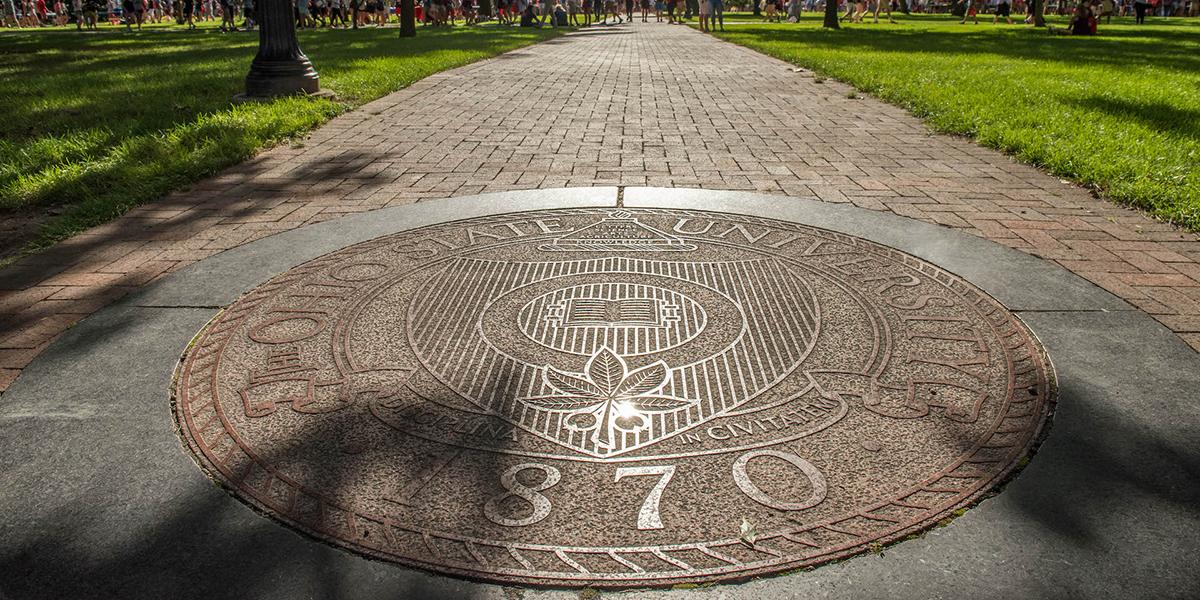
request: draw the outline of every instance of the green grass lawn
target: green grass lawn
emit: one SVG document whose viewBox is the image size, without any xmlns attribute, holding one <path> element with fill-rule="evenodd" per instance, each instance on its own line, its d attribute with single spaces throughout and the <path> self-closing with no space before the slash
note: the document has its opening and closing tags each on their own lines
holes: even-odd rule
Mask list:
<svg viewBox="0 0 1200 600">
<path fill-rule="evenodd" d="M 723 38 L 840 80 L 913 112 L 941 131 L 962 134 L 1098 190 L 1105 197 L 1142 208 L 1163 219 L 1200 231 L 1200 19 L 1151 19 L 1146 26 L 1136 26 L 1131 19 L 1114 19 L 1112 24 L 1100 23 L 1098 37 L 1056 37 L 1024 26 L 990 25 L 991 16 L 980 15 L 980 25 L 961 25 L 947 16 L 898 16 L 899 24 L 844 25 L 842 30 L 823 30 L 819 14 L 807 14 L 799 24 L 728 23 Z M 832 110 L 847 110 L 844 101 Z"/>
<path fill-rule="evenodd" d="M 257 47 L 258 32 L 219 33 L 211 24 L 190 33 L 171 25 L 156 25 L 139 34 L 108 27 L 98 33 L 81 33 L 71 29 L 0 32 L 0 215 L 58 204 L 60 214 L 44 222 L 26 249 L 47 245 L 113 218 L 140 203 L 154 199 L 247 158 L 263 148 L 304 133 L 337 114 L 438 72 L 558 35 L 557 31 L 490 27 L 419 30 L 417 39 L 401 40 L 395 28 L 300 32 L 300 43 L 320 73 L 322 86 L 337 93 L 337 101 L 294 98 L 233 106 L 230 99 L 243 89 L 243 81 Z"/>
</svg>

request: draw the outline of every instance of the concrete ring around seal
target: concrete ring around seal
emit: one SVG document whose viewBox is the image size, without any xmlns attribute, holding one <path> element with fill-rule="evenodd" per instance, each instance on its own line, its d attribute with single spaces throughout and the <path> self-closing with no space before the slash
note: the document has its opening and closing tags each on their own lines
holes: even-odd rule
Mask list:
<svg viewBox="0 0 1200 600">
<path fill-rule="evenodd" d="M 801 199 L 693 190 L 589 188 L 486 195 L 384 210 L 290 231 L 201 261 L 83 324 L 122 336 L 111 318 L 141 311 L 188 312 L 152 345 L 182 353 L 169 385 L 179 442 L 213 480 L 261 514 L 350 553 L 334 553 L 346 573 L 368 569 L 376 581 L 411 577 L 388 562 L 484 582 L 553 587 L 650 587 L 732 581 L 812 567 L 860 554 L 939 555 L 968 562 L 980 576 L 1008 578 L 975 554 L 1054 553 L 1087 563 L 1087 549 L 1064 540 L 1025 539 L 1020 510 L 984 510 L 1017 495 L 1026 474 L 955 524 L 896 547 L 884 546 L 947 523 L 1028 462 L 1032 477 L 1070 478 L 1054 453 L 1029 456 L 1055 408 L 1057 367 L 1070 416 L 1075 371 L 1089 362 L 1071 340 L 1084 327 L 1129 328 L 1185 366 L 1197 362 L 1122 302 L 1048 263 L 970 236 L 884 214 Z M 127 378 L 137 398 L 159 397 L 163 410 L 112 400 L 109 426 L 149 435 L 156 453 L 169 449 L 165 372 Z M 0 418 L 37 428 L 66 414 L 89 420 L 98 406 L 21 407 L 29 392 L 53 388 L 55 371 L 34 368 L 5 397 Z M 844 561 L 795 578 L 757 580 L 743 586 L 815 585 L 830 570 L 858 569 L 864 581 L 902 581 L 916 571 L 910 565 L 890 574 L 878 559 Z M 167 468 L 127 467 L 132 482 L 196 478 L 175 456 Z M 281 542 L 258 541 L 257 551 L 312 557 L 314 542 L 285 536 Z M 129 446 L 94 435 L 108 459 L 89 461 L 109 470 Z M 77 369 L 118 343 L 101 338 L 72 358 Z M 1060 410 L 1046 448 L 1076 431 Z M 219 579 L 232 577 L 201 561 L 179 568 Z M 31 500 L 11 491 L 0 497 L 7 509 Z M 1195 434 L 1185 427 L 1166 436 L 1160 447 Z M 245 527 L 262 530 L 261 516 L 238 514 Z M 67 486 L 66 498 L 86 496 L 87 488 Z M 204 493 L 205 501 L 231 511 L 227 501 Z M 32 539 L 32 520 L 12 539 Z M 58 360 L 59 343 L 38 364 Z"/>
</svg>

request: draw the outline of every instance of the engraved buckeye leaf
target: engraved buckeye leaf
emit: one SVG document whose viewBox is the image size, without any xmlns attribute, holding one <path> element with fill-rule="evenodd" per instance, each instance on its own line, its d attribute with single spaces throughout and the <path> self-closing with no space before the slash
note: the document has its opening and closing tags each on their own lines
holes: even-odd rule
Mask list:
<svg viewBox="0 0 1200 600">
<path fill-rule="evenodd" d="M 584 379 L 558 370 L 553 367 L 548 367 L 545 376 L 546 382 L 554 388 L 564 393 L 593 398 L 605 398 L 605 392 L 591 382 Z"/>
<path fill-rule="evenodd" d="M 668 412 L 691 405 L 691 402 L 679 398 L 660 396 L 639 396 L 641 397 L 629 398 L 624 402 L 641 412 Z"/>
<path fill-rule="evenodd" d="M 668 381 L 669 369 L 662 360 L 630 372 L 624 359 L 604 346 L 588 360 L 583 373 L 568 373 L 547 365 L 544 375 L 545 384 L 559 393 L 554 395 L 522 398 L 522 402 L 548 411 L 573 413 L 571 415 L 592 414 L 596 421 L 585 430 L 594 430 L 593 439 L 598 446 L 613 447 L 611 442 L 616 430 L 635 431 L 650 425 L 645 413 L 669 412 L 692 405 L 689 400 L 656 394 Z"/>
<path fill-rule="evenodd" d="M 614 391 L 615 395 L 624 395 L 635 396 L 652 392 L 660 388 L 667 382 L 667 369 L 664 362 L 660 361 L 625 375 Z"/>
<path fill-rule="evenodd" d="M 588 376 L 607 394 L 614 392 L 626 375 L 626 365 L 622 359 L 606 347 L 603 347 L 590 359 L 586 368 Z"/>
</svg>

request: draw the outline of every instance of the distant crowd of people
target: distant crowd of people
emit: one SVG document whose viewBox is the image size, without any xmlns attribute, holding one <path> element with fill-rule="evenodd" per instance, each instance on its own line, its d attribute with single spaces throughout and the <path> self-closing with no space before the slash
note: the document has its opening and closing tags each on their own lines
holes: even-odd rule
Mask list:
<svg viewBox="0 0 1200 600">
<path fill-rule="evenodd" d="M 589 26 L 594 23 L 600 25 L 635 21 L 648 22 L 653 18 L 654 22 L 674 24 L 699 16 L 702 29 L 708 30 L 710 24 L 723 26 L 725 7 L 724 0 L 497 0 L 498 17 L 501 22 L 523 26 Z"/>
<path fill-rule="evenodd" d="M 525 26 L 585 26 L 635 20 L 680 23 L 699 16 L 701 29 L 724 28 L 724 12 L 752 10 L 751 0 L 492 0 L 491 6 L 481 14 L 478 0 L 413 0 L 416 21 L 428 26 L 469 25 L 494 17 L 503 24 Z M 221 20 L 221 30 L 254 29 L 255 0 L 0 0 L 4 26 L 33 27 L 74 25 L 80 29 L 95 29 L 98 23 L 105 22 L 139 28 L 145 23 L 174 22 L 194 29 L 197 22 Z M 351 28 L 386 25 L 399 18 L 401 0 L 294 0 L 296 24 L 301 28 Z M 1092 24 L 1116 16 L 1134 16 L 1139 24 L 1148 16 L 1200 16 L 1200 0 L 1058 0 L 1043 0 L 1045 13 L 1072 14 L 1070 31 L 1083 31 L 1074 23 L 1083 17 Z M 953 13 L 961 16 L 961 22 L 979 23 L 979 14 L 991 14 L 993 23 L 1013 23 L 1012 14 L 1025 14 L 1025 23 L 1033 20 L 1030 0 L 909 0 L 907 10 L 919 13 Z M 842 20 L 861 23 L 868 16 L 878 23 L 881 11 L 890 22 L 901 7 L 898 0 L 837 0 Z M 765 20 L 798 22 L 804 12 L 823 11 L 826 0 L 759 0 L 759 7 Z"/>
<path fill-rule="evenodd" d="M 529 27 L 589 26 L 593 24 L 621 23 L 634 20 L 639 13 L 643 22 L 648 21 L 651 14 L 660 22 L 682 22 L 682 15 L 676 16 L 676 9 L 689 0 L 543 0 L 493 0 L 495 18 L 502 24 Z M 401 0 L 393 0 L 387 5 L 384 0 L 361 0 L 356 8 L 354 0 L 295 0 L 298 27 L 341 27 L 357 25 L 386 25 L 394 18 L 398 20 Z M 480 21 L 479 8 L 475 0 L 413 0 L 415 21 L 430 26 L 472 25 Z M 722 12 L 722 0 L 698 0 L 705 5 L 704 15 L 710 13 L 714 4 L 716 12 Z"/>
<path fill-rule="evenodd" d="M 177 24 L 195 28 L 195 22 L 222 19 L 222 29 L 234 29 L 238 13 L 245 16 L 241 27 L 253 27 L 254 0 L 21 0 L 14 5 L 18 8 L 17 14 L 12 16 L 5 14 L 5 25 L 21 27 L 61 26 L 73 23 L 79 29 L 95 29 L 98 23 L 107 22 L 114 25 L 123 24 L 128 28 L 140 28 L 143 24 L 175 21 Z"/>
<path fill-rule="evenodd" d="M 1135 16 L 1140 24 L 1147 15 L 1170 17 L 1200 16 L 1200 0 L 1086 0 L 1079 2 L 1072 0 L 1044 0 L 1043 9 L 1046 14 L 1075 15 L 1080 7 L 1085 8 L 1095 17 L 1110 19 L 1114 16 L 1124 17 Z M 1032 20 L 1030 13 L 1032 3 L 1025 0 L 964 0 L 964 22 L 968 18 L 974 19 L 979 12 L 985 12 L 1005 18 L 1010 18 L 1010 12 L 1027 15 L 1027 22 Z M 919 5 L 915 8 L 919 13 L 923 7 Z M 925 2 L 929 0 L 913 0 L 917 2 Z"/>
<path fill-rule="evenodd" d="M 1169 17 L 1200 16 L 1200 0 L 1086 0 L 1079 2 L 1072 0 L 1044 0 L 1043 7 L 1044 14 L 1072 15 L 1072 24 L 1081 13 L 1096 22 L 1102 17 L 1107 23 L 1114 16 L 1134 16 L 1137 23 L 1142 23 L 1147 15 Z M 1033 23 L 1033 3 L 1027 0 L 953 0 L 947 3 L 939 0 L 910 0 L 909 11 L 919 13 L 952 13 L 961 16 L 961 23 L 978 23 L 980 14 L 991 15 L 994 25 L 1002 19 L 1009 24 L 1014 24 L 1012 14 L 1024 15 L 1024 23 Z M 892 13 L 900 10 L 899 0 L 839 0 L 839 9 L 844 9 L 842 20 L 861 23 L 868 14 L 877 23 L 881 12 L 885 13 L 889 21 L 893 21 Z M 820 0 L 803 0 L 802 6 L 800 0 L 788 0 L 786 19 L 794 21 L 803 10 L 821 10 L 825 3 Z M 767 20 L 773 20 L 775 12 L 768 3 Z M 778 5 L 783 0 L 773 0 Z"/>
</svg>

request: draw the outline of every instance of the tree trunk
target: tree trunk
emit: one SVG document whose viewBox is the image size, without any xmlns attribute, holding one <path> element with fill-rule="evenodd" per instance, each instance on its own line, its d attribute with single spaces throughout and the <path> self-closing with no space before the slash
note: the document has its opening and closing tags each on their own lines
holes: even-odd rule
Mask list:
<svg viewBox="0 0 1200 600">
<path fill-rule="evenodd" d="M 911 14 L 910 12 L 910 8 L 908 0 L 900 0 L 899 5 L 900 10 L 903 14 L 907 15 Z"/>
<path fill-rule="evenodd" d="M 761 16 L 761 0 L 753 0 L 753 16 Z"/>
<path fill-rule="evenodd" d="M 823 27 L 833 29 L 840 29 L 840 26 L 838 16 L 838 4 L 837 0 L 826 0 Z"/>
<path fill-rule="evenodd" d="M 415 13 L 413 0 L 401 0 L 400 9 L 400 37 L 416 37 Z"/>
<path fill-rule="evenodd" d="M 1030 0 L 1032 4 L 1032 11 L 1034 18 L 1034 27 L 1045 27 L 1044 10 L 1044 0 Z"/>
</svg>

